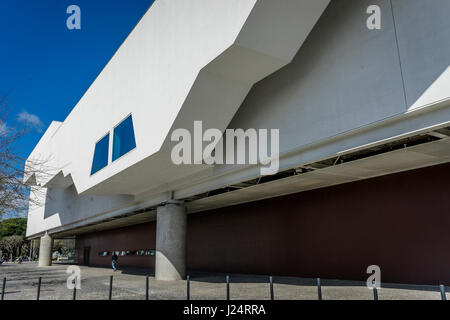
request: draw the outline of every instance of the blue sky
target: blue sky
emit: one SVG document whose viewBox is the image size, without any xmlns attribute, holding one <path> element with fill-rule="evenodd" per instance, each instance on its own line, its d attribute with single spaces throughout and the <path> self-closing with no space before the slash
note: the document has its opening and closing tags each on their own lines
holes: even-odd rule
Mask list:
<svg viewBox="0 0 450 320">
<path fill-rule="evenodd" d="M 0 97 L 7 97 L 9 106 L 6 127 L 14 122 L 31 125 L 33 129 L 21 140 L 16 149 L 21 156 L 27 157 L 31 152 L 52 120 L 63 121 L 110 59 L 154 0 L 7 0 L 6 0 L 0 0 Z M 66 20 L 70 15 L 66 11 L 69 5 L 78 5 L 81 10 L 81 30 L 69 30 L 66 25 Z"/>
</svg>

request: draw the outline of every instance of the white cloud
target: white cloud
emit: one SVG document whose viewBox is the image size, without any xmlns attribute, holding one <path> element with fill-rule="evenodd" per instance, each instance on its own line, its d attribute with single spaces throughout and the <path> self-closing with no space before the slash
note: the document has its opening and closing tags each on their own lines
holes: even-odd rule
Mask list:
<svg viewBox="0 0 450 320">
<path fill-rule="evenodd" d="M 39 117 L 33 114 L 29 113 L 25 111 L 19 114 L 18 115 L 18 120 L 28 126 L 33 128 L 39 132 L 43 131 L 44 124 L 40 119 Z"/>
<path fill-rule="evenodd" d="M 0 136 L 2 136 L 6 135 L 9 131 L 9 129 L 6 123 L 2 122 L 0 122 Z"/>
</svg>

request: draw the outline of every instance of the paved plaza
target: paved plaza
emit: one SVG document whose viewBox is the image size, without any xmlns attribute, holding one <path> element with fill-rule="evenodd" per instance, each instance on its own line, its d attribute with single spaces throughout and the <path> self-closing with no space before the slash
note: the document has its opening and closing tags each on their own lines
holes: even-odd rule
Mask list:
<svg viewBox="0 0 450 320">
<path fill-rule="evenodd" d="M 40 300 L 71 300 L 74 292 L 68 289 L 66 283 L 68 276 L 66 272 L 68 265 L 58 264 L 48 267 L 38 267 L 36 263 L 25 263 L 23 264 L 6 264 L 0 265 L 0 279 L 7 278 L 5 294 L 5 300 L 35 300 L 37 293 L 38 278 L 42 277 Z M 108 300 L 110 276 L 113 275 L 113 285 L 112 300 L 145 300 L 145 293 L 147 269 L 126 268 L 115 272 L 108 268 L 89 267 L 81 266 L 81 289 L 77 291 L 77 299 L 84 300 Z M 312 279 L 285 277 L 274 277 L 274 295 L 276 300 L 317 300 L 316 280 Z M 270 299 L 268 277 L 231 274 L 231 280 L 230 291 L 231 299 L 259 300 Z M 214 300 L 226 298 L 225 274 L 191 273 L 190 292 L 192 300 Z M 373 300 L 373 292 L 365 287 L 365 283 L 322 279 L 322 294 L 324 300 Z M 385 285 L 378 292 L 379 300 L 441 300 L 438 286 Z M 167 282 L 154 280 L 154 272 L 150 272 L 150 279 L 149 283 L 151 300 L 186 300 L 186 281 Z"/>
</svg>

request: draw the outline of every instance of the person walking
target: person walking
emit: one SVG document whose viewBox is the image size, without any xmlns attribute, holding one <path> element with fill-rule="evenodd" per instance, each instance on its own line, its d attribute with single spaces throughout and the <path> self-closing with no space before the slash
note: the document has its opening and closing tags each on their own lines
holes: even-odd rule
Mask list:
<svg viewBox="0 0 450 320">
<path fill-rule="evenodd" d="M 112 258 L 112 267 L 115 272 L 117 269 L 117 263 L 118 257 L 114 251 Z"/>
</svg>

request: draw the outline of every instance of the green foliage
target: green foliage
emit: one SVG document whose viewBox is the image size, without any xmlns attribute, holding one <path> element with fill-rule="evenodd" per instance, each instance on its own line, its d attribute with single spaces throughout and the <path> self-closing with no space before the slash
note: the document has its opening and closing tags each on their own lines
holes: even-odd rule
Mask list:
<svg viewBox="0 0 450 320">
<path fill-rule="evenodd" d="M 5 237 L 16 235 L 24 238 L 25 236 L 27 223 L 27 219 L 25 218 L 12 218 L 1 221 L 0 222 L 0 240 Z"/>
</svg>

